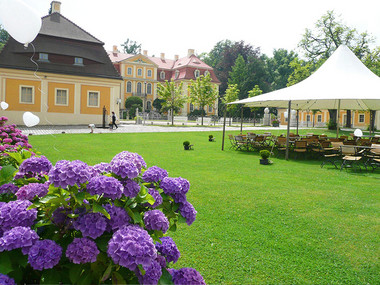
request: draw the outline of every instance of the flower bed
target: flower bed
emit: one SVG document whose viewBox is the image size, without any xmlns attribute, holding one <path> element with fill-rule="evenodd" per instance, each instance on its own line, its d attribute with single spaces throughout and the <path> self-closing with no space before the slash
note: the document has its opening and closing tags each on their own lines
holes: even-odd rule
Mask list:
<svg viewBox="0 0 380 285">
<path fill-rule="evenodd" d="M 81 161 L 59 161 L 53 166 L 44 156 L 19 157 L 13 173 L 6 165 L 0 171 L 0 241 L 0 284 L 10 284 L 39 283 L 100 284 L 138 283 L 143 284 L 205 284 L 201 275 L 193 268 L 169 269 L 179 259 L 180 253 L 168 232 L 176 230 L 178 222 L 185 222 L 190 226 L 195 220 L 197 212 L 186 197 L 191 184 L 185 179 L 168 177 L 167 171 L 156 166 L 148 168 L 142 157 L 138 154 L 125 151 L 116 155 L 110 162 L 90 166 Z"/>
</svg>

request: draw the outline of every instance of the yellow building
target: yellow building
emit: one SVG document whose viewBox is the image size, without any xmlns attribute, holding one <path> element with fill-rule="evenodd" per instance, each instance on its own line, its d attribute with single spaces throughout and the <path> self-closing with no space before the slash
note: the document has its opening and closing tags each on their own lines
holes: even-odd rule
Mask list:
<svg viewBox="0 0 380 285">
<path fill-rule="evenodd" d="M 122 91 L 122 97 L 123 105 L 127 97 L 133 96 L 137 96 L 143 99 L 144 109 L 148 111 L 152 110 L 153 101 L 157 98 L 157 84 L 162 83 L 166 80 L 173 81 L 178 83 L 183 82 L 183 93 L 189 95 L 189 86 L 191 81 L 202 75 L 210 74 L 215 89 L 218 89 L 220 82 L 216 77 L 212 68 L 199 59 L 194 53 L 194 49 L 189 49 L 186 57 L 180 58 L 176 55 L 174 60 L 165 58 L 165 54 L 161 53 L 160 57 L 156 57 L 148 56 L 147 51 L 143 51 L 143 54 L 134 55 L 119 52 L 114 45 L 113 51 L 108 53 L 111 60 L 124 80 Z M 218 104 L 217 100 L 213 106 L 205 106 L 206 115 L 214 115 L 218 114 Z M 186 115 L 193 111 L 196 107 L 189 103 L 186 103 L 181 110 L 181 115 Z"/>
<path fill-rule="evenodd" d="M 1 114 L 7 116 L 11 122 L 19 125 L 23 124 L 22 116 L 25 111 L 29 111 L 38 116 L 42 125 L 50 125 L 85 124 L 94 123 L 99 125 L 103 123 L 103 108 L 107 113 L 107 118 L 112 111 L 118 113 L 122 83 L 122 79 L 111 62 L 104 48 L 104 43 L 94 37 L 60 14 L 60 2 L 52 1 L 52 13 L 42 18 L 42 27 L 36 39 L 27 48 L 10 37 L 0 55 L 0 100 L 9 103 L 9 108 Z"/>
</svg>

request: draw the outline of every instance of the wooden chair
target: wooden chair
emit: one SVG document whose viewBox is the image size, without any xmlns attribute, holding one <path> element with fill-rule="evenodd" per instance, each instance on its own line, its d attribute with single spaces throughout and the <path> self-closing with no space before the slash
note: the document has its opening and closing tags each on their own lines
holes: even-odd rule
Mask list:
<svg viewBox="0 0 380 285">
<path fill-rule="evenodd" d="M 302 153 L 304 153 L 306 158 L 306 154 L 308 150 L 307 147 L 307 141 L 303 140 L 297 140 L 296 142 L 295 140 L 293 151 L 295 154 L 295 159 L 297 158 L 297 154 Z"/>
<path fill-rule="evenodd" d="M 228 135 L 230 143 L 231 144 L 230 149 L 237 149 L 237 143 L 233 135 L 231 134 Z"/>
<path fill-rule="evenodd" d="M 358 166 L 358 167 L 361 172 L 361 169 L 359 165 L 359 161 L 361 160 L 363 156 L 359 155 L 357 155 L 356 151 L 355 146 L 349 145 L 342 145 L 341 148 L 342 162 L 340 170 L 341 170 L 344 168 L 354 168 L 354 166 Z"/>
<path fill-rule="evenodd" d="M 277 151 L 277 156 L 279 156 L 279 154 L 283 152 L 284 154 L 286 150 L 286 137 L 277 137 L 276 142 L 275 140 L 275 144 Z"/>
<path fill-rule="evenodd" d="M 237 146 L 237 148 L 235 149 L 239 150 L 246 149 L 247 151 L 248 145 L 247 140 L 241 135 L 237 135 L 236 137 L 235 135 L 235 139 Z"/>
<path fill-rule="evenodd" d="M 338 169 L 337 162 L 339 162 L 341 159 L 340 146 L 344 145 L 343 144 L 343 142 L 330 142 L 330 146 L 327 150 L 326 148 L 324 155 L 323 153 L 324 161 L 320 164 L 321 168 L 323 168 L 324 165 L 328 163 L 331 163 L 337 169 Z"/>
</svg>

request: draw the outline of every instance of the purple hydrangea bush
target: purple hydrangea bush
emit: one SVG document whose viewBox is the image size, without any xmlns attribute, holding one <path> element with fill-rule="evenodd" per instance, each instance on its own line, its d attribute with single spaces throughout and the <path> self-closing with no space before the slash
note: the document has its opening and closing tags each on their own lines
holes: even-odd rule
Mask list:
<svg viewBox="0 0 380 285">
<path fill-rule="evenodd" d="M 136 153 L 124 151 L 115 156 L 109 163 L 100 163 L 94 166 L 90 166 L 79 160 L 72 161 L 62 160 L 53 165 L 43 156 L 24 157 L 10 180 L 5 179 L 0 185 L 0 199 L 6 193 L 8 198 L 0 201 L 0 259 L 10 261 L 0 275 L 1 284 L 37 284 L 41 283 L 62 284 L 162 284 L 205 284 L 201 275 L 193 268 L 169 269 L 180 258 L 180 252 L 174 241 L 169 235 L 171 231 L 176 231 L 178 223 L 192 224 L 195 220 L 197 212 L 186 197 L 191 185 L 186 179 L 170 177 L 167 171 L 157 166 L 148 167 L 143 158 Z"/>
</svg>

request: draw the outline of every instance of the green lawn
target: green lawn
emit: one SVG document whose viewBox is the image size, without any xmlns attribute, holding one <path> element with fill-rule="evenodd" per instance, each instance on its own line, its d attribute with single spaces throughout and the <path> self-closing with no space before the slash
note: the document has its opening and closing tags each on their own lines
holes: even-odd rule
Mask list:
<svg viewBox="0 0 380 285">
<path fill-rule="evenodd" d="M 337 170 L 329 166 L 319 167 L 320 161 L 273 159 L 274 164 L 269 166 L 259 165 L 259 154 L 229 150 L 229 143 L 226 139 L 226 151 L 221 151 L 222 132 L 206 132 L 117 134 L 94 134 L 29 136 L 30 143 L 54 163 L 61 159 L 79 159 L 91 164 L 110 161 L 113 156 L 123 150 L 136 152 L 143 156 L 149 167 L 155 165 L 167 169 L 171 177 L 181 176 L 190 180 L 191 186 L 188 198 L 198 211 L 197 219 L 191 227 L 181 223 L 178 231 L 170 234 L 176 242 L 181 252 L 181 258 L 175 267 L 194 267 L 202 274 L 208 284 L 380 284 L 379 266 L 380 246 L 380 197 L 379 193 L 380 169 L 373 173 L 359 173 Z M 187 139 L 194 145 L 195 151 L 184 151 L 181 144 Z M 213 134 L 217 142 L 208 142 L 208 134 Z"/>
</svg>

